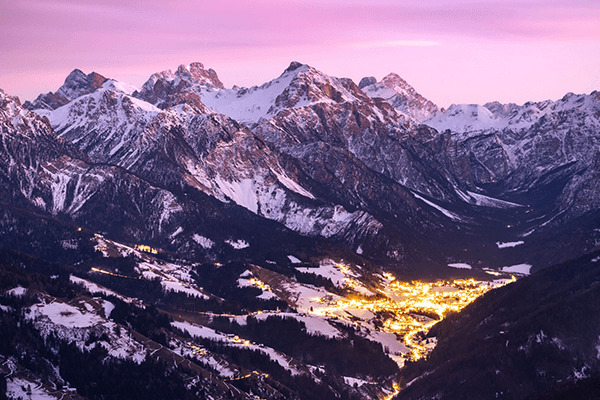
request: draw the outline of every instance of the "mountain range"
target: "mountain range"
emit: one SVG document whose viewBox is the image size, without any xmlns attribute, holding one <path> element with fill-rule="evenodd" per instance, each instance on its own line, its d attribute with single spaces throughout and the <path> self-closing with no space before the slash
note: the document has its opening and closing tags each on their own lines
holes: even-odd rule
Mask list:
<svg viewBox="0 0 600 400">
<path fill-rule="evenodd" d="M 366 76 L 358 85 L 349 79 L 332 77 L 308 65 L 292 62 L 280 76 L 260 86 L 225 88 L 215 71 L 198 62 L 154 74 L 139 88 L 100 75 L 73 70 L 59 89 L 24 103 L 0 90 L 0 122 L 2 138 L 0 149 L 0 248 L 63 265 L 96 265 L 100 249 L 149 248 L 161 259 L 179 260 L 201 275 L 198 265 L 251 265 L 255 274 L 289 273 L 297 262 L 313 266 L 325 258 L 343 260 L 361 270 L 364 279 L 389 272 L 406 280 L 469 277 L 484 279 L 491 273 L 516 272 L 527 274 L 589 254 L 600 246 L 600 93 L 567 94 L 559 100 L 516 104 L 453 105 L 444 110 L 422 96 L 396 73 L 379 80 Z M 127 254 L 142 261 L 139 253 L 123 253 L 121 271 L 128 268 Z M 226 398 L 223 387 L 210 393 Z M 259 384 L 262 396 L 272 390 Z"/>
<path fill-rule="evenodd" d="M 24 109 L 17 100 L 3 93 L 3 178 L 11 183 L 5 187 L 28 209 L 130 242 L 142 241 L 165 250 L 207 255 L 215 252 L 194 242 L 194 235 L 204 236 L 219 246 L 226 238 L 241 239 L 262 250 L 267 248 L 235 227 L 222 232 L 209 218 L 227 219 L 228 209 L 238 204 L 244 217 L 289 233 L 333 243 L 364 258 L 417 272 L 458 262 L 493 268 L 522 263 L 532 264 L 534 270 L 588 252 L 600 239 L 594 227 L 588 224 L 597 213 L 600 197 L 597 182 L 599 94 L 568 95 L 555 102 L 516 104 L 454 105 L 442 112 L 394 73 L 379 82 L 365 77 L 359 87 L 350 80 L 331 77 L 309 66 L 294 62 L 277 78 L 258 87 L 225 89 L 215 72 L 199 63 L 153 74 L 140 90 L 94 73 L 72 72 L 56 92 L 41 95 Z M 525 242 L 520 246 L 499 251 L 495 242 Z M 561 238 L 561 246 L 547 246 L 553 235 Z M 200 213 L 209 202 L 214 211 Z M 11 146 L 20 141 L 21 153 Z M 128 212 L 112 210 L 116 206 Z"/>
</svg>

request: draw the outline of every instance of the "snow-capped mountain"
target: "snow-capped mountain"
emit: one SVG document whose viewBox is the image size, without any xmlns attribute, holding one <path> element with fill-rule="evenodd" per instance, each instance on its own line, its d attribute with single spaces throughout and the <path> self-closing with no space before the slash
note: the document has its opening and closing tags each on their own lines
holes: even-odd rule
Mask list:
<svg viewBox="0 0 600 400">
<path fill-rule="evenodd" d="M 293 61 L 288 68 L 277 78 L 258 87 L 235 89 L 220 91 L 204 92 L 202 96 L 203 102 L 216 111 L 227 115 L 239 121 L 251 124 L 258 122 L 262 118 L 269 119 L 280 111 L 305 107 L 321 103 L 336 103 L 351 102 L 364 97 L 363 93 L 358 93 L 351 88 L 345 87 L 350 83 L 346 80 L 330 77 L 311 67 Z"/>
<path fill-rule="evenodd" d="M 421 164 L 417 154 L 428 151 L 420 142 L 432 134 L 425 128 L 419 128 L 409 119 L 399 114 L 386 102 L 366 96 L 351 80 L 331 78 L 308 66 L 292 63 L 282 76 L 290 80 L 287 89 L 280 88 L 269 117 L 261 119 L 253 129 L 268 141 L 290 155 L 310 162 L 308 158 L 315 154 L 313 147 L 324 145 L 323 150 L 327 149 L 344 154 L 346 158 L 356 158 L 370 169 L 387 177 L 408 188 L 443 199 L 455 197 L 454 191 L 447 183 L 453 180 L 435 160 L 428 167 Z M 266 91 L 280 84 L 280 80 L 274 80 L 258 88 L 253 88 L 255 95 L 261 91 Z M 286 108 L 278 109 L 276 104 L 288 104 Z M 342 175 L 343 171 L 336 171 L 336 175 Z M 311 99 L 303 102 L 298 99 Z M 440 180 L 438 174 L 444 176 Z"/>
</svg>

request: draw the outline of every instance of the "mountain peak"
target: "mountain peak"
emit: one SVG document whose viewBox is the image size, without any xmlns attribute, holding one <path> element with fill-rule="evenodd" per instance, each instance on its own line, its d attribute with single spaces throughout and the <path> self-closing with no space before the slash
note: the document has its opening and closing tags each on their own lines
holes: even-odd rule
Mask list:
<svg viewBox="0 0 600 400">
<path fill-rule="evenodd" d="M 65 83 L 72 81 L 84 80 L 86 78 L 86 74 L 82 71 L 80 69 L 76 68 L 68 74 L 68 75 L 65 79 Z"/>
<path fill-rule="evenodd" d="M 36 109 L 44 109 L 53 110 L 64 105 L 80 96 L 91 93 L 101 87 L 108 79 L 96 72 L 92 72 L 87 75 L 79 69 L 74 69 L 66 78 L 63 84 L 55 93 L 51 92 L 41 94 L 32 102 L 25 102 L 24 107 L 31 110 Z"/>
<path fill-rule="evenodd" d="M 0 89 L 0 123 L 7 121 L 15 117 L 19 113 L 21 104 L 18 97 L 8 95 L 4 90 Z"/>
<path fill-rule="evenodd" d="M 223 89 L 224 87 L 223 83 L 219 79 L 217 73 L 212 69 L 206 69 L 202 63 L 199 62 L 195 62 L 188 65 L 180 65 L 176 71 L 174 75 L 182 79 L 188 80 L 193 83 L 206 84 L 214 86 Z"/>
<path fill-rule="evenodd" d="M 433 117 L 439 111 L 437 106 L 434 103 L 417 93 L 415 89 L 396 73 L 390 73 L 379 82 L 373 77 L 367 77 L 362 79 L 359 86 L 368 96 L 374 98 L 378 97 L 384 99 L 398 111 L 403 114 L 409 116 L 418 122 L 422 122 Z"/>
<path fill-rule="evenodd" d="M 492 101 L 494 102 L 489 102 L 483 105 L 487 109 L 497 118 L 504 118 L 509 116 L 517 112 L 520 108 L 517 104 L 513 103 L 503 104 L 497 101 Z"/>
<path fill-rule="evenodd" d="M 395 86 L 400 86 L 405 89 L 405 90 L 415 92 L 414 88 L 410 85 L 402 78 L 396 73 L 391 72 L 382 79 L 380 83 L 389 88 L 393 88 Z"/>
<path fill-rule="evenodd" d="M 199 108 L 203 108 L 201 97 L 201 93 L 205 91 L 212 91 L 216 89 L 224 89 L 224 85 L 219 79 L 217 73 L 212 69 L 206 69 L 202 63 L 195 62 L 188 65 L 180 64 L 174 74 L 171 70 L 167 70 L 152 74 L 148 80 L 144 83 L 140 91 L 133 93 L 133 96 L 148 102 L 160 108 L 165 108 L 186 102 L 194 105 Z"/>
<path fill-rule="evenodd" d="M 94 71 L 87 75 L 78 69 L 74 69 L 67 77 L 64 83 L 56 92 L 64 95 L 67 99 L 72 100 L 84 94 L 90 93 L 102 86 L 102 84 L 108 79 Z"/>
</svg>

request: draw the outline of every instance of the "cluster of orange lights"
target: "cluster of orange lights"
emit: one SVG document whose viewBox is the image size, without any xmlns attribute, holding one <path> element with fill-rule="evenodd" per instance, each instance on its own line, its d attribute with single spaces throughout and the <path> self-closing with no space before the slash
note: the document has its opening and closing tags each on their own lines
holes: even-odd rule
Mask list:
<svg viewBox="0 0 600 400">
<path fill-rule="evenodd" d="M 451 313 L 459 311 L 477 298 L 493 288 L 514 281 L 514 276 L 509 281 L 483 282 L 472 279 L 461 279 L 444 281 L 428 282 L 415 281 L 407 282 L 398 281 L 393 275 L 385 273 L 384 277 L 386 281 L 385 288 L 381 292 L 387 297 L 374 299 L 357 298 L 353 299 L 342 299 L 335 301 L 327 301 L 327 299 L 318 299 L 323 306 L 315 308 L 311 313 L 319 315 L 330 315 L 344 309 L 357 309 L 369 311 L 376 316 L 371 321 L 378 321 L 381 330 L 394 333 L 410 351 L 402 357 L 414 360 L 427 356 L 435 344 L 433 340 L 423 341 L 422 338 L 431 326 Z"/>
<path fill-rule="evenodd" d="M 271 291 L 270 287 L 269 285 L 254 277 L 249 278 L 249 282 L 250 284 L 263 290 L 264 291 Z"/>
<path fill-rule="evenodd" d="M 145 245 L 137 245 L 137 244 L 133 247 L 137 250 L 153 254 L 158 254 L 158 249 Z"/>
</svg>

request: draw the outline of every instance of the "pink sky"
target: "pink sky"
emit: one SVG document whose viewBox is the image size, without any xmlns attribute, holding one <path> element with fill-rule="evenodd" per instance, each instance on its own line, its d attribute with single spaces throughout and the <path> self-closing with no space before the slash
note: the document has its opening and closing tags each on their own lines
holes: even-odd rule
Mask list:
<svg viewBox="0 0 600 400">
<path fill-rule="evenodd" d="M 272 0 L 162 1 L 6 0 L 0 4 L 0 89 L 29 101 L 42 92 L 55 91 L 74 68 L 101 74 L 139 87 L 152 73 L 196 61 L 216 70 L 226 87 L 259 85 L 278 76 L 294 60 L 311 65 L 332 76 L 349 77 L 357 82 L 364 76 L 374 76 L 379 79 L 391 72 L 397 72 L 423 95 L 441 106 L 457 103 L 483 103 L 494 100 L 519 103 L 560 98 L 567 92 L 586 93 L 600 89 L 600 0 L 568 0 L 427 1 L 376 0 Z"/>
</svg>

